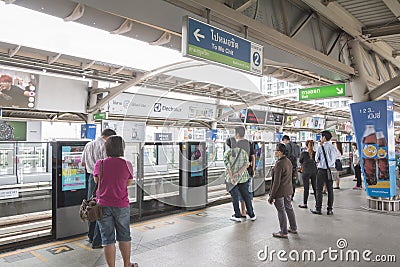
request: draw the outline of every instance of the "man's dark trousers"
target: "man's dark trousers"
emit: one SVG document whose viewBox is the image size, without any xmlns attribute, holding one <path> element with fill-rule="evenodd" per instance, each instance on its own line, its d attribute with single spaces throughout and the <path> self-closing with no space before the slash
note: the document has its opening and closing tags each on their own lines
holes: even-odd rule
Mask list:
<svg viewBox="0 0 400 267">
<path fill-rule="evenodd" d="M 333 209 L 333 203 L 334 199 L 333 190 L 333 181 L 328 181 L 327 170 L 318 168 L 317 175 L 316 192 L 316 205 L 315 207 L 317 211 L 321 211 L 322 207 L 322 201 L 323 197 L 322 192 L 324 184 L 327 186 L 328 200 L 327 210 L 330 211 Z"/>
</svg>

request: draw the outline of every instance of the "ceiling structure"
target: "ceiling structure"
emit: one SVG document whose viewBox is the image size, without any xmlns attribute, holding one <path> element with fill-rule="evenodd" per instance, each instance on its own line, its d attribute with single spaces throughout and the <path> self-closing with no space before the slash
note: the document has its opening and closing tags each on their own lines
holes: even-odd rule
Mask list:
<svg viewBox="0 0 400 267">
<path fill-rule="evenodd" d="M 400 52 L 400 3 L 396 0 L 284 0 L 280 1 L 242 0 L 169 0 L 165 1 L 155 0 L 120 1 L 92 0 L 73 1 L 65 0 L 3 0 L 3 1 L 62 18 L 66 21 L 72 21 L 128 37 L 177 50 L 181 50 L 181 16 L 189 14 L 196 18 L 208 19 L 219 27 L 264 45 L 265 55 L 264 75 L 306 86 L 316 86 L 341 82 L 351 83 L 362 70 L 355 68 L 350 43 L 355 39 L 362 45 L 361 60 L 364 73 L 368 73 L 367 81 L 369 93 L 381 84 L 397 76 L 400 66 L 397 56 Z M 143 70 L 115 65 L 111 62 L 100 62 L 93 59 L 87 59 L 1 42 L 0 47 L 0 64 L 61 74 L 98 80 L 124 83 L 144 74 Z M 173 77 L 163 73 L 140 82 L 139 85 L 145 85 L 164 90 L 235 101 L 240 100 L 250 106 L 255 104 L 312 114 L 348 119 L 349 111 L 331 110 L 321 106 L 280 97 L 276 98 L 202 82 Z M 36 112 L 26 111 L 4 110 L 11 116 L 35 116 Z M 400 93 L 392 89 L 386 96 L 395 100 L 400 99 Z M 64 114 L 61 118 L 81 120 L 81 116 L 74 114 Z M 57 119 L 60 114 L 47 114 L 42 116 L 48 119 Z"/>
</svg>

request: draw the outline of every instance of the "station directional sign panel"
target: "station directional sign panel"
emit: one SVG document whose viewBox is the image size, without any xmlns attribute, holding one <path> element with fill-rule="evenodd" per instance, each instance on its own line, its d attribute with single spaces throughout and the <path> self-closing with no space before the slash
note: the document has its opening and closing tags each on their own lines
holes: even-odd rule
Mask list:
<svg viewBox="0 0 400 267">
<path fill-rule="evenodd" d="M 185 56 L 209 61 L 217 63 L 256 75 L 262 76 L 263 64 L 263 46 L 252 42 L 248 40 L 202 22 L 186 16 L 184 18 L 182 33 L 182 54 Z"/>
<path fill-rule="evenodd" d="M 337 97 L 341 97 L 346 95 L 346 91 L 345 84 L 333 84 L 335 85 L 330 85 L 317 87 L 309 88 L 299 89 L 299 100 L 309 100 L 327 98 Z"/>
</svg>

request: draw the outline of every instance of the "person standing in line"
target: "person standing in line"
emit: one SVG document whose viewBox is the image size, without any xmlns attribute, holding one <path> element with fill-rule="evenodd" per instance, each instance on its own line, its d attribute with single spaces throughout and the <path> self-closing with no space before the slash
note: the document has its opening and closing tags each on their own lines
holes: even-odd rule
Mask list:
<svg viewBox="0 0 400 267">
<path fill-rule="evenodd" d="M 293 191 L 291 200 L 292 199 L 293 200 L 295 193 L 296 184 L 297 178 L 297 161 L 300 155 L 300 148 L 289 139 L 291 138 L 287 135 L 282 136 L 282 142 L 285 146 L 286 147 L 287 157 L 291 162 L 293 167 L 292 172 L 292 183 Z"/>
<path fill-rule="evenodd" d="M 362 188 L 361 170 L 360 161 L 357 145 L 356 143 L 352 143 L 353 153 L 353 163 L 355 174 L 356 181 L 356 186 L 353 187 L 353 189 L 357 190 L 361 190 Z"/>
<path fill-rule="evenodd" d="M 227 150 L 224 155 L 224 164 L 227 171 L 226 181 L 231 184 L 232 187 L 229 192 L 231 194 L 233 207 L 235 213 L 230 219 L 237 222 L 241 222 L 243 217 L 241 214 L 239 206 L 239 196 L 245 195 L 241 199 L 245 199 L 245 204 L 250 205 L 251 209 L 247 209 L 252 211 L 252 206 L 250 198 L 250 194 L 247 189 L 248 187 L 243 186 L 240 184 L 246 183 L 250 178 L 247 169 L 249 164 L 248 159 L 248 154 L 242 148 L 238 148 L 235 138 L 231 137 L 226 140 L 226 144 L 230 149 Z M 255 214 L 254 219 L 255 221 Z"/>
<path fill-rule="evenodd" d="M 309 210 L 314 214 L 321 215 L 322 203 L 323 198 L 322 194 L 322 190 L 325 183 L 327 189 L 328 196 L 327 211 L 327 215 L 333 215 L 333 203 L 334 199 L 333 186 L 333 180 L 328 180 L 328 168 L 333 168 L 337 157 L 337 149 L 329 142 L 333 136 L 329 131 L 325 131 L 321 132 L 321 144 L 318 148 L 315 159 L 317 163 L 317 169 L 316 198 L 316 205 L 314 210 Z M 326 153 L 326 160 L 324 155 Z M 329 165 L 327 167 L 326 161 Z"/>
<path fill-rule="evenodd" d="M 297 227 L 295 215 L 291 202 L 292 189 L 292 166 L 291 161 L 287 158 L 286 153 L 286 148 L 284 144 L 277 144 L 275 151 L 275 157 L 278 159 L 272 171 L 272 184 L 270 194 L 268 201 L 271 205 L 274 203 L 278 214 L 278 218 L 280 226 L 280 231 L 272 234 L 275 238 L 288 238 L 288 232 L 290 233 L 297 234 Z M 287 229 L 287 217 L 291 228 Z"/>
<path fill-rule="evenodd" d="M 253 198 L 252 187 L 252 178 L 255 174 L 256 164 L 255 150 L 253 145 L 246 139 L 244 138 L 245 134 L 245 129 L 243 126 L 239 126 L 235 128 L 235 135 L 237 146 L 238 148 L 242 148 L 247 154 L 249 159 L 250 164 L 247 170 L 250 178 L 248 182 L 249 187 L 248 188 L 250 198 L 251 202 Z M 245 201 L 241 198 L 241 194 L 239 200 L 241 204 L 241 215 L 242 217 L 246 217 L 246 213 L 247 214 Z"/>
<path fill-rule="evenodd" d="M 303 199 L 303 204 L 299 204 L 300 209 L 301 208 L 305 208 L 309 207 L 307 205 L 309 193 L 309 189 L 310 181 L 311 179 L 311 184 L 313 189 L 314 195 L 316 191 L 316 177 L 317 169 L 315 159 L 314 142 L 313 140 L 309 140 L 307 141 L 306 142 L 306 146 L 307 150 L 301 153 L 299 161 L 302 167 L 302 175 L 304 188 Z"/>
<path fill-rule="evenodd" d="M 337 157 L 335 161 L 335 168 L 336 168 L 338 172 L 337 173 L 337 178 L 335 182 L 335 187 L 332 188 L 334 189 L 340 189 L 340 182 L 339 171 L 342 171 L 343 169 L 341 163 L 340 164 L 341 157 L 343 154 L 342 143 L 340 142 L 334 142 L 334 145 L 337 150 Z M 340 166 L 338 165 L 339 163 L 340 165 Z"/>
<path fill-rule="evenodd" d="M 91 199 L 95 185 L 93 174 L 94 169 L 95 165 L 98 160 L 106 158 L 105 143 L 108 138 L 113 135 L 117 135 L 115 131 L 110 129 L 105 129 L 102 133 L 100 137 L 86 144 L 82 156 L 82 165 L 86 167 L 86 170 L 89 175 L 87 185 L 88 183 L 88 188 L 87 199 Z M 88 234 L 89 242 L 92 243 L 92 248 L 102 248 L 102 242 L 100 232 L 98 227 L 97 222 L 89 222 L 89 229 Z"/>
<path fill-rule="evenodd" d="M 97 191 L 97 202 L 101 205 L 103 213 L 102 217 L 98 220 L 106 261 L 108 266 L 115 267 L 116 253 L 115 241 L 118 241 L 120 250 L 124 265 L 124 267 L 138 266 L 137 262 L 132 264 L 130 260 L 131 254 L 130 211 L 130 206 L 127 187 L 133 183 L 134 174 L 132 164 L 124 159 L 124 155 L 125 143 L 121 136 L 114 135 L 109 137 L 105 143 L 107 159 L 97 161 L 93 173 L 95 182 L 99 183 Z"/>
</svg>

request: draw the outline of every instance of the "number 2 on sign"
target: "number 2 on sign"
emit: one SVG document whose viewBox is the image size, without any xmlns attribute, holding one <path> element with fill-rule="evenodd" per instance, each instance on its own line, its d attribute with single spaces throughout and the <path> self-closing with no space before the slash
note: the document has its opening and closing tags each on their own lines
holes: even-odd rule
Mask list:
<svg viewBox="0 0 400 267">
<path fill-rule="evenodd" d="M 369 113 L 374 111 L 373 110 L 372 108 L 362 108 L 364 109 L 360 109 L 360 113 L 363 114 Z"/>
</svg>

